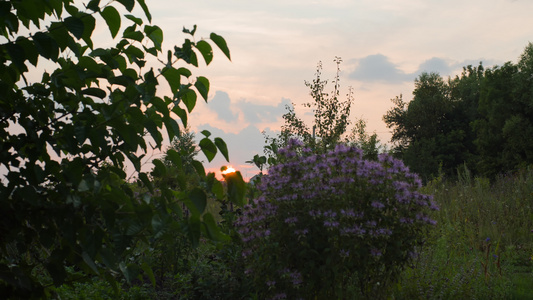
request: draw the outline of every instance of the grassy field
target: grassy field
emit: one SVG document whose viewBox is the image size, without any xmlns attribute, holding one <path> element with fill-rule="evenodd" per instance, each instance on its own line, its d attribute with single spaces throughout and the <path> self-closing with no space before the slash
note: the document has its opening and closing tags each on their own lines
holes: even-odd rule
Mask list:
<svg viewBox="0 0 533 300">
<path fill-rule="evenodd" d="M 482 178 L 472 178 L 467 170 L 462 171 L 457 182 L 450 183 L 438 178 L 425 187 L 427 193 L 435 194 L 435 199 L 442 208 L 433 216 L 439 223 L 427 236 L 427 246 L 422 252 L 412 268 L 406 270 L 401 281 L 394 291 L 394 299 L 533 299 L 533 170 L 529 169 L 515 174 L 500 177 L 491 182 Z"/>
</svg>

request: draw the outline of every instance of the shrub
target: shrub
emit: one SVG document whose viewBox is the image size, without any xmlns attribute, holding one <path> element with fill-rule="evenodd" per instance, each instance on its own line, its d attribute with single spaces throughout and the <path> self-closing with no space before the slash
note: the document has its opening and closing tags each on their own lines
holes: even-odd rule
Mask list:
<svg viewBox="0 0 533 300">
<path fill-rule="evenodd" d="M 427 226 L 436 223 L 426 214 L 429 209 L 439 209 L 430 196 L 419 193 L 421 182 L 417 175 L 409 172 L 402 162 L 382 153 L 377 162 L 362 159 L 362 150 L 342 144 L 324 154 L 317 154 L 297 140 L 291 140 L 287 147 L 279 150 L 279 163 L 271 167 L 259 186 L 261 195 L 245 208 L 243 214 L 236 223 L 244 245 L 242 254 L 247 264 L 246 272 L 250 277 L 260 298 L 281 299 L 315 298 L 322 299 L 367 297 L 378 298 L 384 296 L 401 271 L 413 256 Z"/>
</svg>

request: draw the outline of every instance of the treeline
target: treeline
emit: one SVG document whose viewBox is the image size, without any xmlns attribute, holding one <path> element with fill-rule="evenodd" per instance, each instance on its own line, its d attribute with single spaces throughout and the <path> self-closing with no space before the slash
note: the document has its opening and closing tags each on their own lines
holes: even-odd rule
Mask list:
<svg viewBox="0 0 533 300">
<path fill-rule="evenodd" d="M 394 143 L 393 152 L 400 158 L 415 172 L 419 174 L 426 180 L 442 175 L 452 177 L 456 176 L 458 168 L 465 166 L 476 175 L 491 177 L 508 172 L 533 164 L 533 44 L 529 42 L 517 63 L 508 62 L 500 66 L 485 68 L 481 63 L 476 67 L 471 65 L 464 67 L 461 75 L 446 80 L 437 73 L 422 73 L 415 81 L 414 97 L 409 103 L 405 102 L 401 95 L 392 100 L 394 106 L 383 118 L 389 128 L 393 129 L 392 143 Z"/>
</svg>

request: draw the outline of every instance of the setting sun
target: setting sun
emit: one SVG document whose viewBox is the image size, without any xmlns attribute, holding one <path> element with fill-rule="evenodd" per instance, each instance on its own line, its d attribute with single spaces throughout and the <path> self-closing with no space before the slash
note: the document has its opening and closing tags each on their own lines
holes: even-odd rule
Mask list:
<svg viewBox="0 0 533 300">
<path fill-rule="evenodd" d="M 221 172 L 223 175 L 236 172 L 236 170 L 232 167 L 231 166 L 227 167 L 224 171 Z"/>
</svg>

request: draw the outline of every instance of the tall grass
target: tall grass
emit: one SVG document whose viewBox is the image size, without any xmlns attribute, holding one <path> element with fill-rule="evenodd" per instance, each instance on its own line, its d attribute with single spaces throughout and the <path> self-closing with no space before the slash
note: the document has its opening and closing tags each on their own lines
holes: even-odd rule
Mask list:
<svg viewBox="0 0 533 300">
<path fill-rule="evenodd" d="M 513 174 L 503 175 L 491 182 L 484 178 L 473 178 L 466 168 L 459 172 L 459 180 L 455 182 L 448 182 L 439 177 L 425 187 L 425 192 L 434 194 L 437 202 L 442 208 L 432 216 L 439 223 L 428 235 L 426 245 L 415 264 L 406 270 L 394 294 L 394 299 L 533 299 L 533 169 L 529 168 Z"/>
</svg>

